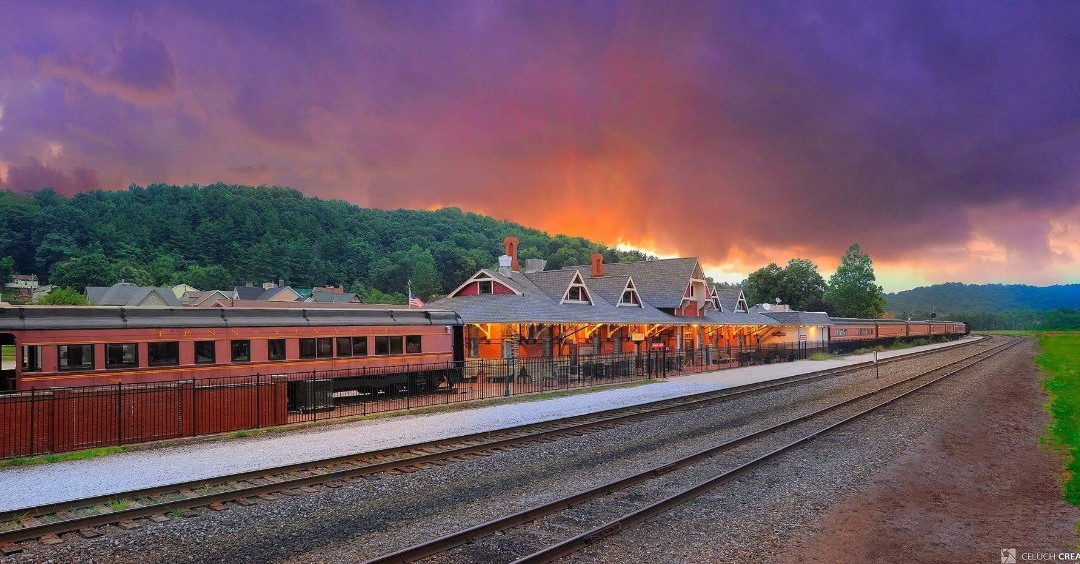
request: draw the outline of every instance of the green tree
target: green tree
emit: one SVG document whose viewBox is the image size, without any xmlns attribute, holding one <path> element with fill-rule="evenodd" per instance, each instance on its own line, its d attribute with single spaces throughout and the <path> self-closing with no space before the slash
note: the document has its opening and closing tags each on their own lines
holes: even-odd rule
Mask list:
<svg viewBox="0 0 1080 564">
<path fill-rule="evenodd" d="M 852 244 L 841 258 L 841 263 L 834 274 L 830 277 L 824 299 L 836 305 L 839 314 L 846 317 L 879 318 L 885 311 L 885 298 L 883 288 L 877 284 L 871 258 L 863 252 L 858 244 Z"/>
<path fill-rule="evenodd" d="M 782 283 L 784 271 L 774 262 L 749 274 L 741 285 L 749 304 L 768 303 L 772 304 L 777 297 L 782 299 Z"/>
<path fill-rule="evenodd" d="M 235 286 L 236 280 L 224 267 L 217 265 L 206 267 L 195 265 L 189 265 L 182 271 L 176 274 L 172 284 L 179 284 L 183 283 L 202 290 L 230 290 Z"/>
<path fill-rule="evenodd" d="M 826 286 L 824 278 L 818 273 L 817 265 L 806 259 L 792 259 L 784 269 L 780 281 L 779 297 L 794 309 L 801 311 L 809 311 L 809 304 L 823 301 Z"/>
<path fill-rule="evenodd" d="M 53 290 L 33 302 L 36 305 L 91 305 L 84 295 L 71 288 L 54 288 Z"/>
<path fill-rule="evenodd" d="M 49 282 L 57 286 L 74 288 L 80 291 L 84 290 L 88 286 L 108 286 L 114 284 L 117 280 L 116 268 L 103 254 L 95 252 L 86 255 L 70 258 L 54 265 L 49 277 Z"/>
<path fill-rule="evenodd" d="M 7 283 L 15 272 L 15 262 L 12 256 L 4 256 L 0 261 L 0 285 L 7 284 Z"/>
</svg>

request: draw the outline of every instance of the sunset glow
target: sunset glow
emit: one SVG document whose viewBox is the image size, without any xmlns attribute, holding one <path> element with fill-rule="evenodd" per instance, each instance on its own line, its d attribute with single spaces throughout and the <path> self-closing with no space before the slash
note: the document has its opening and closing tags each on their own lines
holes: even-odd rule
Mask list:
<svg viewBox="0 0 1080 564">
<path fill-rule="evenodd" d="M 0 188 L 31 191 L 48 185 L 62 192 L 153 183 L 228 183 L 290 185 L 310 195 L 384 208 L 456 206 L 555 233 L 579 235 L 664 256 L 698 256 L 713 277 L 734 281 L 769 262 L 808 257 L 828 276 L 849 244 L 857 241 L 871 254 L 887 290 L 943 281 L 1057 283 L 1080 281 L 1080 129 L 1075 108 L 1080 77 L 1080 6 L 1073 3 L 997 4 L 950 2 L 880 4 L 684 3 L 617 2 L 532 4 L 463 2 L 418 7 L 410 4 L 288 3 L 269 6 L 125 3 L 59 8 L 28 2 L 9 7 L 0 27 Z"/>
</svg>

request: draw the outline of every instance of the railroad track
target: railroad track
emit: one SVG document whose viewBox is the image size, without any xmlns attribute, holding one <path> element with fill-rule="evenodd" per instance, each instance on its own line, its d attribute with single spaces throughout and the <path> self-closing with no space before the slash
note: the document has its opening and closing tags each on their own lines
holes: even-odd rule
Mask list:
<svg viewBox="0 0 1080 564">
<path fill-rule="evenodd" d="M 284 494 L 311 493 L 315 485 L 339 487 L 347 480 L 384 472 L 409 472 L 435 464 L 489 454 L 535 442 L 589 432 L 677 411 L 693 409 L 751 394 L 756 394 L 872 368 L 872 361 L 719 390 L 565 418 L 357 454 L 116 493 L 8 511 L 0 513 L 0 548 L 11 550 L 14 543 L 38 538 L 55 541 L 60 534 L 77 531 L 88 537 L 98 535 L 96 527 L 112 524 L 136 526 L 135 520 L 168 513 L 183 514 L 195 508 L 225 509 L 227 501 L 249 506 L 257 498 L 272 500 Z M 909 361 L 983 342 L 979 340 L 956 346 L 883 359 L 878 365 Z"/>
<path fill-rule="evenodd" d="M 550 545 L 519 559 L 515 563 L 550 562 L 571 554 L 605 537 L 619 532 L 688 501 L 778 457 L 782 454 L 803 445 L 821 435 L 852 422 L 1011 348 L 1023 340 L 1015 339 L 965 358 L 912 376 L 826 407 L 738 437 L 678 459 L 593 488 L 425 542 L 367 561 L 368 564 L 383 564 L 417 561 L 442 553 L 461 545 L 475 542 L 482 538 L 529 523 L 640 483 L 646 482 L 715 456 L 733 448 L 821 416 L 887 393 L 895 388 L 921 380 L 916 386 L 813 431 L 770 451 L 699 483 L 558 543 Z"/>
</svg>

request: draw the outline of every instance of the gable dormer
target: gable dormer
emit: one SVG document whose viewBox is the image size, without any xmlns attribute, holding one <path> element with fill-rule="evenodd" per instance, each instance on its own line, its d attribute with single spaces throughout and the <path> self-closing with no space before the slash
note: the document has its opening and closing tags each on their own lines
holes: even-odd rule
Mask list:
<svg viewBox="0 0 1080 564">
<path fill-rule="evenodd" d="M 589 292 L 579 271 L 575 271 L 574 275 L 560 303 L 563 304 L 584 304 L 593 305 Z"/>
<path fill-rule="evenodd" d="M 740 288 L 738 299 L 736 303 L 735 312 L 748 313 L 748 308 L 746 300 L 744 294 Z"/>
<path fill-rule="evenodd" d="M 709 306 L 714 309 L 720 312 L 724 312 L 722 304 L 720 300 L 718 292 L 715 286 L 712 286 L 710 290 Z"/>
<path fill-rule="evenodd" d="M 502 294 L 514 294 L 521 295 L 521 292 L 514 289 L 496 278 L 486 270 L 481 270 L 448 295 L 449 297 L 491 295 Z"/>
<path fill-rule="evenodd" d="M 623 307 L 643 307 L 640 297 L 631 277 L 629 277 L 625 286 L 616 305 Z"/>
</svg>

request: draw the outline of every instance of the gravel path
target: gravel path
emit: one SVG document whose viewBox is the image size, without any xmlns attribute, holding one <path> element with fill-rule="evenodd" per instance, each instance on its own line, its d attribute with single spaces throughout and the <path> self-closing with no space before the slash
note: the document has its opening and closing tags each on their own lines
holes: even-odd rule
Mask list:
<svg viewBox="0 0 1080 564">
<path fill-rule="evenodd" d="M 113 530 L 102 538 L 69 542 L 49 547 L 29 543 L 21 561 L 124 561 L 197 560 L 239 562 L 290 560 L 309 562 L 348 562 L 400 548 L 435 534 L 441 534 L 600 483 L 700 449 L 707 445 L 790 417 L 791 410 L 808 411 L 881 383 L 872 381 L 870 370 L 855 374 L 727 402 L 691 412 L 683 412 L 591 433 L 407 474 L 379 476 L 347 485 L 250 507 L 236 507 L 190 519 L 175 519 L 130 531 Z M 942 354 L 953 359 L 972 354 L 972 347 Z M 883 382 L 900 372 L 897 366 L 882 367 Z M 912 364 L 944 363 L 947 358 L 919 359 Z M 838 392 L 841 383 L 864 382 Z"/>
<path fill-rule="evenodd" d="M 870 355 L 855 355 L 843 359 L 823 362 L 807 361 L 733 369 L 672 379 L 644 386 L 599 391 L 555 399 L 475 408 L 458 411 L 363 421 L 225 441 L 199 442 L 153 449 L 143 449 L 93 459 L 35 466 L 15 467 L 0 470 L 0 512 L 26 507 L 173 483 L 381 449 L 565 417 L 698 393 L 856 363 L 869 359 Z M 955 342 L 882 353 L 882 358 L 928 349 L 955 346 Z"/>
</svg>

